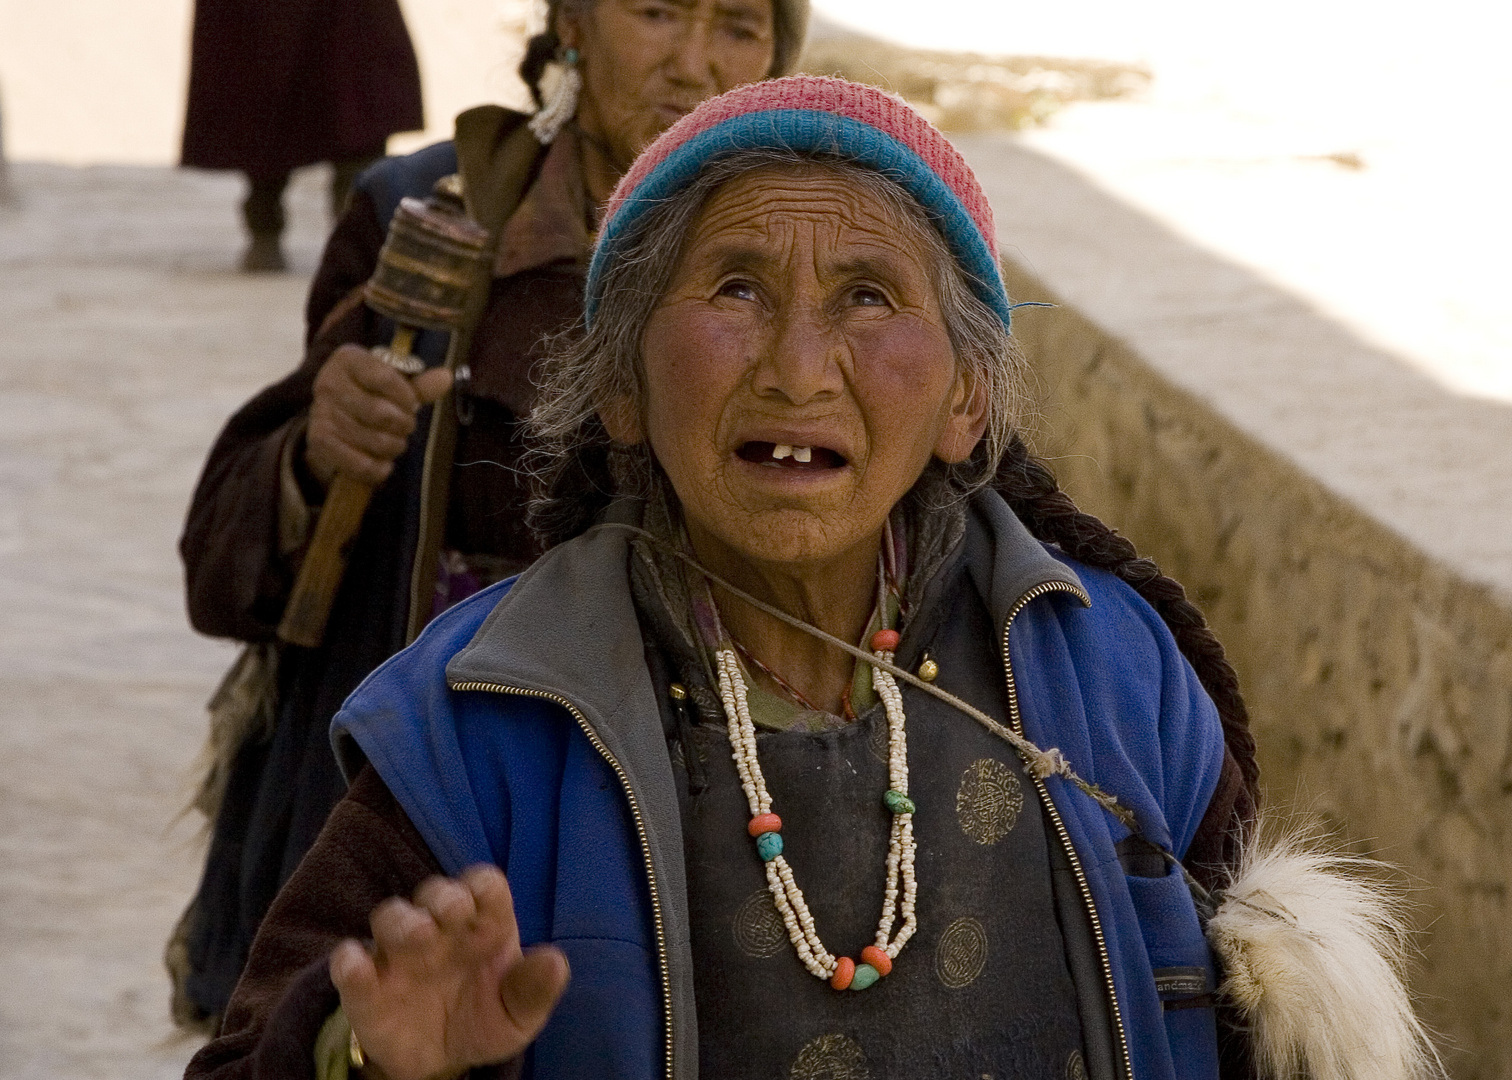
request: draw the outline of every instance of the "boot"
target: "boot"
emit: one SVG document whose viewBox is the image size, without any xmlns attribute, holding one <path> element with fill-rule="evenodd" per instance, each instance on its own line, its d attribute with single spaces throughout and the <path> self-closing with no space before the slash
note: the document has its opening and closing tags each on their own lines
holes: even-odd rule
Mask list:
<svg viewBox="0 0 1512 1080">
<path fill-rule="evenodd" d="M 253 234 L 241 260 L 240 268 L 243 273 L 271 273 L 282 272 L 287 269 L 287 262 L 281 248 L 280 236 L 276 234 L 265 234 Z"/>
<path fill-rule="evenodd" d="M 265 178 L 249 177 L 249 192 L 242 205 L 243 218 L 252 239 L 241 260 L 241 271 L 248 273 L 283 272 L 288 266 L 281 248 L 281 238 L 286 221 L 281 198 L 290 176 L 286 173 L 275 177 Z"/>
</svg>

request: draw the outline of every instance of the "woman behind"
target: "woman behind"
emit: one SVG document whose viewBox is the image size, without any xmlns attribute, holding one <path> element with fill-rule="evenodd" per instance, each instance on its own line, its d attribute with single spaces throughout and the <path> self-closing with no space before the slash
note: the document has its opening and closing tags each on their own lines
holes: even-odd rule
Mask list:
<svg viewBox="0 0 1512 1080">
<path fill-rule="evenodd" d="M 1020 487 L 1045 476 L 1014 431 L 1021 363 L 1012 347 L 989 207 L 964 161 L 908 106 L 873 89 L 797 77 L 740 89 L 700 107 L 641 155 L 610 201 L 586 283 L 586 334 L 550 367 L 530 424 L 538 445 L 534 522 L 552 548 L 528 572 L 452 609 L 349 699 L 332 732 L 355 784 L 270 912 L 218 1039 L 190 1064 L 190 1077 L 363 1074 L 405 1080 L 501 1069 L 535 1077 L 1218 1077 L 1214 968 L 1194 899 L 1204 891 L 1181 861 L 1197 850 L 1216 855 L 1190 871 L 1214 881 L 1253 804 L 1248 742 L 1233 739 L 1160 616 L 1120 579 L 1039 541 L 990 484 L 1003 462 Z M 1078 517 L 1083 538 L 1107 531 Z"/>
<path fill-rule="evenodd" d="M 408 642 L 435 611 L 528 565 L 539 550 L 524 522 L 525 486 L 518 467 L 522 419 L 531 409 L 540 340 L 578 319 L 589 247 L 602 203 L 641 147 L 708 96 L 791 68 L 802 45 L 807 0 L 550 0 L 548 32 L 531 41 L 521 71 L 543 105 L 534 118 L 487 106 L 459 116 L 457 140 L 378 164 L 362 176 L 323 257 L 309 296 L 305 360 L 289 377 L 263 391 L 231 419 L 208 458 L 182 538 L 191 622 L 202 632 L 252 643 L 212 705 L 212 741 L 220 756 L 200 804 L 215 823 L 204 878 L 168 949 L 176 983 L 175 1014 L 184 1021 L 222 1014 L 267 905 L 305 853 L 346 786 L 330 753 L 326 729 L 340 702 L 372 669 Z M 437 179 L 460 171 L 470 205 L 498 236 L 489 301 L 456 359 L 467 377 L 436 413 L 426 406 L 449 391 L 445 334 L 423 334 L 417 349 L 434 368 L 410 380 L 380 361 L 370 347 L 386 344 L 393 329 L 360 299 L 400 198 L 426 195 Z M 355 544 L 321 649 L 308 650 L 275 643 L 275 631 L 328 482 L 337 471 L 379 485 Z M 501 200 L 506 177 L 522 173 L 531 179 L 516 206 Z"/>
</svg>

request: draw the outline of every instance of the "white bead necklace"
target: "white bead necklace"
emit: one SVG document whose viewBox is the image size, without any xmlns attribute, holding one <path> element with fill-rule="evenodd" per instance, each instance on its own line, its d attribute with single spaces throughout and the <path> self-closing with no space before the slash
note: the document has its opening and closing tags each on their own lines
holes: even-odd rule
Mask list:
<svg viewBox="0 0 1512 1080">
<path fill-rule="evenodd" d="M 772 802 L 758 761 L 755 730 L 747 700 L 747 685 L 734 649 L 724 648 L 715 652 L 720 690 L 736 767 L 752 814 L 748 829 L 764 862 L 770 890 L 798 956 L 810 972 L 838 989 L 864 989 L 891 971 L 893 961 L 916 930 L 915 842 L 912 827 L 914 805 L 909 798 L 905 719 L 901 693 L 892 675 L 878 666 L 872 667 L 872 685 L 883 702 L 889 726 L 889 789 L 882 799 L 893 815 L 887 862 L 887 882 L 875 942 L 862 950 L 859 964 L 847 956 L 835 957 L 824 947 L 805 899 L 782 852 L 781 819 L 771 811 Z M 887 629 L 872 636 L 872 649 L 877 658 L 891 664 L 899 635 Z M 901 914 L 902 924 L 894 936 L 893 928 Z"/>
</svg>

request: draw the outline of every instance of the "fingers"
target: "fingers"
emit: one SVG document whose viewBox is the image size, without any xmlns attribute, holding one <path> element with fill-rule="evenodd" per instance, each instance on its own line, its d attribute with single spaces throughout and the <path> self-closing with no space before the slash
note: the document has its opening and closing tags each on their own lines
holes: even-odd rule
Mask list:
<svg viewBox="0 0 1512 1080">
<path fill-rule="evenodd" d="M 505 954 L 518 949 L 518 932 L 507 882 L 502 872 L 491 866 L 474 866 L 457 879 L 435 876 L 421 883 L 410 902 L 394 897 L 376 907 L 370 921 L 380 966 L 391 956 L 431 947 L 441 937 L 482 939 Z"/>
<path fill-rule="evenodd" d="M 395 897 L 377 906 L 370 919 L 375 943 L 371 954 L 353 939 L 342 942 L 331 954 L 330 972 L 354 1031 L 359 1033 L 371 1067 L 397 1078 L 458 1076 L 472 1066 L 507 1060 L 521 1053 L 544 1027 L 571 977 L 566 957 L 554 946 L 539 946 L 521 953 L 509 885 L 499 868 L 479 865 L 452 879 L 433 877 L 416 888 L 412 903 Z"/>
<path fill-rule="evenodd" d="M 351 998 L 361 999 L 370 996 L 378 987 L 378 973 L 372 957 L 360 943 L 353 939 L 344 939 L 332 952 L 329 963 L 330 976 L 333 984 L 344 999 Z"/>
<path fill-rule="evenodd" d="M 504 960 L 518 953 L 519 937 L 510 890 L 504 874 L 494 865 L 477 865 L 466 870 L 456 879 L 434 877 L 422 883 L 416 890 L 413 900 L 413 910 L 428 915 L 442 934 L 471 937 L 476 945 L 497 953 Z"/>
<path fill-rule="evenodd" d="M 383 968 L 395 957 L 405 954 L 422 952 L 433 946 L 439 934 L 437 923 L 429 912 L 398 897 L 386 900 L 376 908 L 370 918 L 376 953 L 376 964 Z"/>
<path fill-rule="evenodd" d="M 564 954 L 555 947 L 543 945 L 526 950 L 505 972 L 500 984 L 500 1001 L 510 1020 L 527 1041 L 534 1038 L 544 1026 L 570 978 L 569 964 Z"/>
<path fill-rule="evenodd" d="M 317 389 L 324 380 L 327 391 L 349 398 L 364 397 L 393 404 L 395 415 L 410 416 L 420 403 L 408 378 L 363 347 L 349 344 L 340 347 L 332 353 L 317 376 Z"/>
<path fill-rule="evenodd" d="M 335 350 L 321 368 L 314 382 L 310 418 L 306 434 L 306 462 L 317 479 L 326 484 L 338 471 L 369 484 L 380 484 L 392 472 L 392 463 L 404 450 L 416 424 L 415 414 L 420 405 L 441 396 L 450 385 L 451 375 L 443 369 L 420 374 L 414 383 L 361 346 L 346 344 Z"/>
<path fill-rule="evenodd" d="M 438 400 L 451 388 L 453 381 L 452 372 L 444 367 L 435 367 L 421 373 L 410 380 L 410 385 L 420 403 L 429 404 Z"/>
<path fill-rule="evenodd" d="M 317 478 L 328 484 L 332 476 L 339 472 L 372 485 L 382 482 L 391 473 L 393 460 L 403 452 L 407 444 L 407 436 L 369 425 L 337 405 L 317 399 L 313 404 L 306 434 L 306 461 Z"/>
<path fill-rule="evenodd" d="M 433 877 L 422 883 L 414 895 L 414 905 L 428 913 L 440 929 L 449 932 L 461 932 L 472 928 L 477 912 L 472 892 L 462 882 L 440 877 Z"/>
<path fill-rule="evenodd" d="M 458 880 L 469 889 L 480 918 L 501 924 L 515 925 L 512 896 L 506 877 L 498 867 L 486 863 L 467 868 Z"/>
</svg>

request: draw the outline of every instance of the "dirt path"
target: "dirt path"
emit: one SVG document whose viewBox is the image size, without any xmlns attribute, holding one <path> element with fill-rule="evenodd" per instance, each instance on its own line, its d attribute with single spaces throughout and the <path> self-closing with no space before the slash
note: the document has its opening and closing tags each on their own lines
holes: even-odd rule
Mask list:
<svg viewBox="0 0 1512 1080">
<path fill-rule="evenodd" d="M 210 440 L 233 408 L 297 357 L 303 296 L 324 229 L 319 176 L 302 176 L 291 199 L 293 260 L 305 273 L 253 280 L 230 272 L 239 248 L 236 180 L 155 169 L 14 165 L 20 206 L 0 209 L 0 594 L 0 991 L 0 1080 L 163 1080 L 180 1075 L 196 1044 L 176 1038 L 167 1020 L 167 983 L 159 958 L 166 935 L 195 885 L 202 854 L 195 819 L 174 824 L 204 732 L 203 703 L 233 654 L 227 645 L 198 637 L 186 627 L 175 542 L 185 506 Z"/>
</svg>

